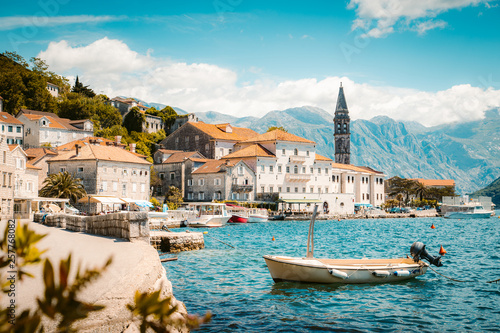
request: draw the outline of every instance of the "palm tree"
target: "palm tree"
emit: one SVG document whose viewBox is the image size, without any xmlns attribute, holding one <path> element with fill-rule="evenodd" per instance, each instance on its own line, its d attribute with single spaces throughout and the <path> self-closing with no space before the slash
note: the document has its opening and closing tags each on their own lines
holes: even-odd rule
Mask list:
<svg viewBox="0 0 500 333">
<path fill-rule="evenodd" d="M 81 179 L 75 178 L 68 172 L 66 171 L 55 174 L 52 174 L 47 177 L 44 182 L 44 186 L 40 190 L 39 195 L 42 197 L 69 198 L 71 201 L 76 202 L 79 198 L 83 197 L 87 194 L 84 187 L 81 183 Z"/>
<path fill-rule="evenodd" d="M 413 193 L 417 196 L 419 197 L 420 201 L 421 201 L 427 196 L 428 192 L 428 188 L 423 184 L 417 181 L 416 180 L 413 186 Z"/>
</svg>

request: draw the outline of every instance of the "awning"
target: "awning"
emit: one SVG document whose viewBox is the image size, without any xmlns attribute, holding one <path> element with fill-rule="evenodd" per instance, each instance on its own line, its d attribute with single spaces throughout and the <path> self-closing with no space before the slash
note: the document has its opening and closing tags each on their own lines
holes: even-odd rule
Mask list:
<svg viewBox="0 0 500 333">
<path fill-rule="evenodd" d="M 355 203 L 354 206 L 357 207 L 373 207 L 373 205 L 368 203 Z"/>
<path fill-rule="evenodd" d="M 132 204 L 132 203 L 138 205 L 136 206 L 144 207 L 148 207 L 153 208 L 154 206 L 152 203 L 146 200 L 142 200 L 127 198 L 121 198 L 125 203 Z"/>
<path fill-rule="evenodd" d="M 78 203 L 88 203 L 88 202 L 92 203 L 111 204 L 123 204 L 127 202 L 115 197 L 105 196 L 88 196 L 82 198 L 78 200 Z"/>
<path fill-rule="evenodd" d="M 295 204 L 308 203 L 321 203 L 324 201 L 317 199 L 279 199 L 278 202 L 283 203 L 287 203 L 292 204 L 297 203 Z"/>
</svg>

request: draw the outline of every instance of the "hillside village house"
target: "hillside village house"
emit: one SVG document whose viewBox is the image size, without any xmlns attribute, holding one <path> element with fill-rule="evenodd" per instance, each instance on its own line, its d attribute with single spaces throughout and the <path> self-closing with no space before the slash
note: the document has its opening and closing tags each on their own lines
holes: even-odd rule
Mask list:
<svg viewBox="0 0 500 333">
<path fill-rule="evenodd" d="M 155 189 L 155 196 L 165 196 L 169 190 L 169 186 L 174 186 L 181 191 L 183 198 L 187 199 L 185 190 L 191 175 L 194 170 L 208 161 L 205 157 L 198 152 L 188 152 L 160 149 L 154 153 L 154 163 L 153 168 L 160 182 Z"/>
<path fill-rule="evenodd" d="M 14 217 L 14 213 L 22 218 L 29 218 L 32 211 L 32 204 L 35 202 L 38 195 L 38 169 L 27 162 L 27 155 L 19 145 L 7 145 L 6 139 L 5 135 L 0 134 L 0 218 L 4 218 L 9 219 Z"/>
<path fill-rule="evenodd" d="M 58 155 L 57 152 L 48 148 L 40 147 L 42 148 L 29 148 L 25 150 L 28 158 L 28 162 L 33 166 L 38 168 L 38 188 L 43 188 L 43 183 L 48 175 L 48 165 L 47 161 L 52 158 Z"/>
<path fill-rule="evenodd" d="M 146 118 L 144 123 L 142 124 L 142 128 L 143 132 L 150 133 L 154 133 L 164 128 L 164 126 L 162 118 L 144 113 L 149 108 L 139 103 L 135 99 L 129 98 L 115 97 L 110 100 L 109 104 L 116 108 L 119 111 L 123 118 L 128 114 L 133 107 L 137 107 L 140 112 L 144 114 Z"/>
<path fill-rule="evenodd" d="M 112 146 L 104 146 L 100 144 L 84 144 L 83 146 L 75 145 L 75 150 L 59 151 L 59 155 L 47 161 L 49 165 L 49 174 L 67 171 L 75 177 L 80 178 L 88 194 L 104 195 L 135 200 L 149 200 L 150 194 L 150 167 L 151 163 L 133 153 L 126 150 L 120 147 Z"/>
<path fill-rule="evenodd" d="M 210 159 L 219 159 L 226 155 L 231 153 L 235 144 L 240 141 L 243 141 L 258 135 L 255 131 L 245 128 L 234 127 L 229 124 L 220 124 L 214 125 L 201 122 L 187 122 L 182 126 L 162 141 L 160 144 L 164 149 L 171 150 L 198 151 L 206 157 Z"/>
<path fill-rule="evenodd" d="M 59 86 L 56 85 L 49 82 L 47 82 L 47 87 L 46 87 L 49 92 L 53 97 L 58 98 L 59 96 Z"/>
<path fill-rule="evenodd" d="M 170 128 L 166 128 L 165 130 L 167 135 L 169 135 L 188 122 L 198 122 L 198 117 L 193 113 L 187 113 L 189 114 L 184 114 L 176 116 L 176 118 L 174 122 Z"/>
<path fill-rule="evenodd" d="M 13 116 L 6 112 L 0 112 L 0 135 L 5 135 L 6 137 L 7 144 L 16 144 L 23 145 L 24 128 L 24 124 Z"/>
<path fill-rule="evenodd" d="M 44 145 L 54 147 L 56 147 L 71 141 L 93 135 L 93 123 L 89 120 L 71 120 L 64 118 L 60 118 L 53 113 L 22 109 L 16 117 L 20 121 L 24 124 L 24 146 L 27 148 L 37 148 Z"/>
</svg>

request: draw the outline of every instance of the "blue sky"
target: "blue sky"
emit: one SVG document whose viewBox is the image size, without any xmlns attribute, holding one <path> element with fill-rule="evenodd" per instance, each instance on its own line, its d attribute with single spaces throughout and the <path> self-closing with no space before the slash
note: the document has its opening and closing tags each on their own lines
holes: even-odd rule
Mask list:
<svg viewBox="0 0 500 333">
<path fill-rule="evenodd" d="M 424 0 L 420 1 L 400 0 L 300 1 L 251 1 L 247 0 L 115 2 L 59 0 L 5 2 L 0 13 L 0 50 L 16 51 L 26 58 L 37 56 L 45 58 L 53 70 L 72 79 L 77 75 L 95 90 L 112 96 L 125 95 L 176 106 L 194 112 L 213 110 L 236 115 L 262 115 L 271 110 L 306 105 L 318 106 L 333 114 L 339 82 L 343 81 L 352 117 L 369 119 L 377 115 L 387 115 L 394 118 L 419 121 L 427 125 L 481 118 L 486 109 L 500 106 L 500 19 L 499 1 L 477 0 Z"/>
</svg>

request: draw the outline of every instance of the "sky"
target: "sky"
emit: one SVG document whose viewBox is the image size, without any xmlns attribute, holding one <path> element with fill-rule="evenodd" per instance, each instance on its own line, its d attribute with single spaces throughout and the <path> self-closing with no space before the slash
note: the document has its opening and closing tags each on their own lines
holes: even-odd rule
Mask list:
<svg viewBox="0 0 500 333">
<path fill-rule="evenodd" d="M 500 106 L 500 0 L 353 0 L 265 1 L 258 0 L 156 1 L 129 1 L 21 0 L 2 4 L 0 15 L 0 52 L 15 51 L 27 59 L 38 57 L 44 59 L 52 70 L 73 82 L 77 75 L 84 84 L 110 97 L 125 96 L 178 107 L 189 112 L 216 111 L 236 116 L 262 116 L 270 111 L 303 106 L 320 107 L 333 115 L 341 81 L 352 119 L 368 119 L 383 115 L 399 120 L 416 121 L 428 126 L 481 119 L 486 110 Z"/>
</svg>

